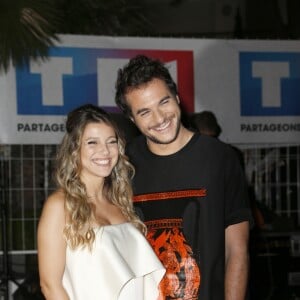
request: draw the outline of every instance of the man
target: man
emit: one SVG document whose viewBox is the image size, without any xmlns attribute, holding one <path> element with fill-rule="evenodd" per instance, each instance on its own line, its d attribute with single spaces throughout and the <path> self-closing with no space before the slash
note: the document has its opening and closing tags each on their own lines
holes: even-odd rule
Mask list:
<svg viewBox="0 0 300 300">
<path fill-rule="evenodd" d="M 206 135 L 218 138 L 222 131 L 221 127 L 220 126 L 214 113 L 210 111 L 201 111 L 203 112 L 193 114 L 191 117 L 191 121 L 196 130 L 199 130 L 200 134 L 205 135 Z"/>
<path fill-rule="evenodd" d="M 124 68 L 119 70 L 116 86 L 116 102 L 119 107 L 135 124 L 142 134 L 128 145 L 128 155 L 136 170 L 133 182 L 135 207 L 148 228 L 147 238 L 166 268 L 166 275 L 160 285 L 160 299 L 193 300 L 241 300 L 245 298 L 248 270 L 248 242 L 249 222 L 251 215 L 247 201 L 247 192 L 242 170 L 232 149 L 216 139 L 195 133 L 184 127 L 181 121 L 180 99 L 174 82 L 167 68 L 159 61 L 141 55 L 133 58 Z"/>
</svg>

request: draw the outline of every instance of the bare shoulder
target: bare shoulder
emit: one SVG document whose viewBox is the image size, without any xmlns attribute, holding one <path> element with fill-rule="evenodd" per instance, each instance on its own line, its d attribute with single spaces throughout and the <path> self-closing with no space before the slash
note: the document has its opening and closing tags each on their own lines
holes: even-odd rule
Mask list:
<svg viewBox="0 0 300 300">
<path fill-rule="evenodd" d="M 65 245 L 63 234 L 63 230 L 65 225 L 64 194 L 60 191 L 55 191 L 47 198 L 44 204 L 41 216 L 40 217 L 38 225 L 38 248 L 40 253 L 47 253 L 47 257 L 49 255 L 49 251 L 57 252 L 60 246 L 62 250 Z"/>
<path fill-rule="evenodd" d="M 55 191 L 49 195 L 45 202 L 44 206 L 55 206 L 57 207 L 62 206 L 62 207 L 64 206 L 65 196 L 63 191 L 61 190 L 57 190 Z"/>
<path fill-rule="evenodd" d="M 64 209 L 65 197 L 63 191 L 59 190 L 58 190 L 49 195 L 44 204 L 42 214 L 42 218 L 46 213 L 46 215 L 51 214 L 57 214 L 57 217 L 62 214 L 64 214 Z"/>
</svg>

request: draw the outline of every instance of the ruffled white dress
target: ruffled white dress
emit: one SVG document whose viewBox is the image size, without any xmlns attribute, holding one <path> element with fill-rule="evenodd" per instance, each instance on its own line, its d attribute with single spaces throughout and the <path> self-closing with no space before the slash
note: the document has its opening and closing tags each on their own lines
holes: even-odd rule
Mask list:
<svg viewBox="0 0 300 300">
<path fill-rule="evenodd" d="M 144 236 L 130 223 L 122 223 L 122 224 L 102 226 L 95 230 L 96 236 L 92 251 L 86 247 L 73 250 L 67 247 L 66 256 L 66 265 L 63 277 L 63 284 L 71 300 L 156 300 L 158 296 L 158 285 L 165 272 L 164 268 Z"/>
</svg>

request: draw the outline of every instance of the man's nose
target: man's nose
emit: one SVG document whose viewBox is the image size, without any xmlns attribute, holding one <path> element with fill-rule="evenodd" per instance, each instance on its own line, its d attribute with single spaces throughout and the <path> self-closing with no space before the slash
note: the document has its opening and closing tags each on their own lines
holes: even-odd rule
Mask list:
<svg viewBox="0 0 300 300">
<path fill-rule="evenodd" d="M 158 123 L 162 123 L 164 119 L 164 115 L 162 111 L 158 109 L 158 110 L 155 111 L 154 116 L 156 122 Z"/>
</svg>

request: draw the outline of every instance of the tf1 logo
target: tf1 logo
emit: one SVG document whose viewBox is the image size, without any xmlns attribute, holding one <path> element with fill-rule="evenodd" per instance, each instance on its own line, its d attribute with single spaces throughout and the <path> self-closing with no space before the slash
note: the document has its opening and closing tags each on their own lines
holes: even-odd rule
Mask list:
<svg viewBox="0 0 300 300">
<path fill-rule="evenodd" d="M 240 90 L 241 112 L 241 116 L 296 116 L 300 115 L 300 53 L 292 52 L 240 52 Z"/>
<path fill-rule="evenodd" d="M 183 105 L 187 112 L 194 112 L 194 78 L 193 51 L 169 50 L 153 50 L 90 48 L 58 47 L 50 49 L 49 60 L 39 64 L 30 61 L 24 68 L 16 70 L 17 114 L 22 115 L 66 115 L 69 111 L 78 106 L 88 103 L 98 105 L 110 111 L 118 111 L 114 102 L 114 87 L 117 76 L 118 69 L 122 67 L 135 55 L 142 54 L 158 59 L 165 63 L 169 70 L 175 82 L 178 82 L 178 89 Z"/>
</svg>

